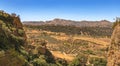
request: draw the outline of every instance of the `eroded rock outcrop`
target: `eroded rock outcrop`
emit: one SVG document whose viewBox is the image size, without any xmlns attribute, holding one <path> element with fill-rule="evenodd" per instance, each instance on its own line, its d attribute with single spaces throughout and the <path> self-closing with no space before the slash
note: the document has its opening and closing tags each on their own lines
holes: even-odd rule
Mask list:
<svg viewBox="0 0 120 66">
<path fill-rule="evenodd" d="M 22 24 L 20 20 L 19 16 L 14 16 L 4 12 L 5 11 L 1 12 L 0 13 L 0 49 L 5 50 L 12 48 L 14 48 L 18 49 L 20 45 L 24 45 L 26 40 L 26 36 L 24 31 L 23 28 Z"/>
<path fill-rule="evenodd" d="M 115 24 L 113 33 L 111 39 L 111 44 L 109 48 L 108 55 L 108 60 L 107 58 L 108 62 L 107 60 L 107 66 L 120 66 L 120 20 L 117 20 L 117 22 Z"/>
<path fill-rule="evenodd" d="M 27 38 L 26 37 L 25 30 L 24 32 L 22 24 L 19 17 L 15 14 L 14 13 L 10 15 L 11 14 L 5 13 L 6 12 L 0 10 L 0 66 L 58 66 L 55 59 L 54 58 L 54 57 L 50 51 L 48 50 L 46 46 L 47 42 L 44 40 L 39 39 L 41 38 L 37 38 L 36 34 L 33 34 L 32 37 L 30 36 Z M 25 40 L 27 39 L 27 41 Z M 32 43 L 31 41 L 32 39 Z M 31 33 L 31 30 L 30 31 Z"/>
<path fill-rule="evenodd" d="M 22 23 L 21 22 L 19 16 L 14 15 L 16 14 L 12 15 L 11 15 L 3 11 L 0 11 L 0 66 L 21 66 L 25 65 L 27 61 L 26 62 L 26 58 L 24 54 L 23 56 L 23 51 L 26 51 L 24 50 L 24 46 L 26 43 L 26 35 L 23 29 Z"/>
</svg>

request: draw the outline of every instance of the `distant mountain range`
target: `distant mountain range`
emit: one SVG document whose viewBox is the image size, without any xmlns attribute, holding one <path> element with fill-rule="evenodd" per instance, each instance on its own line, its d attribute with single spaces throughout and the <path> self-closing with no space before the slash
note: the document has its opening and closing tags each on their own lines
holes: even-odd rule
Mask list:
<svg viewBox="0 0 120 66">
<path fill-rule="evenodd" d="M 46 22 L 42 21 L 24 21 L 23 24 L 26 25 L 37 25 L 35 26 L 42 25 L 56 25 L 69 26 L 83 27 L 111 27 L 112 26 L 112 22 L 106 20 L 96 21 L 75 21 L 71 20 L 59 19 L 58 18 L 50 21 L 44 21 Z"/>
</svg>

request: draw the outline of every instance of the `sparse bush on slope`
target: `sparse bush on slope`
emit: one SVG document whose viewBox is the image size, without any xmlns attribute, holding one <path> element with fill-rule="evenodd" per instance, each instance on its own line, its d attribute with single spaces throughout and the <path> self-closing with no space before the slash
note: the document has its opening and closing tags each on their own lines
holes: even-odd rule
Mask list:
<svg viewBox="0 0 120 66">
<path fill-rule="evenodd" d="M 69 65 L 70 66 L 86 66 L 87 61 L 88 57 L 85 55 L 80 55 L 72 61 Z"/>
</svg>

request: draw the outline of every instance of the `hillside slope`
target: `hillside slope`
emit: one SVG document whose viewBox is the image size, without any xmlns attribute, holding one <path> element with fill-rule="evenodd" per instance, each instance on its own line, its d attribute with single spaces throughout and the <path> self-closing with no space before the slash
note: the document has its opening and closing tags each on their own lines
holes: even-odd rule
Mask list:
<svg viewBox="0 0 120 66">
<path fill-rule="evenodd" d="M 50 66 L 54 65 L 58 66 L 57 65 L 52 54 L 51 53 L 47 48 L 46 45 L 47 44 L 44 40 L 40 40 L 40 43 L 38 44 L 34 44 L 31 42 L 29 43 L 26 35 L 21 22 L 19 16 L 18 16 L 15 14 L 14 13 L 12 14 L 11 15 L 3 11 L 0 11 L 0 66 Z M 36 40 L 35 38 L 34 40 Z"/>
<path fill-rule="evenodd" d="M 3 12 L 5 11 L 0 11 L 0 66 L 17 66 L 15 65 L 20 66 L 25 65 L 26 60 L 25 57 L 26 56 L 23 56 L 21 52 L 23 49 L 22 47 L 26 45 L 26 36 L 24 31 L 23 28 L 22 24 L 18 15 L 17 17 L 16 14 L 11 14 L 11 15 L 7 13 Z"/>
<path fill-rule="evenodd" d="M 26 38 L 25 32 L 24 32 L 22 24 L 20 20 L 19 16 L 14 15 L 10 15 L 6 13 L 0 12 L 0 26 L 1 24 L 0 29 L 0 41 L 1 45 L 0 43 L 0 49 L 2 49 L 6 50 L 13 47 L 14 48 L 19 49 L 19 46 L 22 45 L 23 46 L 25 44 Z"/>
<path fill-rule="evenodd" d="M 48 21 L 43 22 L 45 21 L 24 21 L 23 24 L 26 25 L 57 25 L 66 26 L 70 26 L 83 27 L 111 27 L 112 25 L 112 23 L 111 22 L 106 20 L 96 21 L 76 21 L 70 20 L 60 19 L 56 18 L 56 19 Z"/>
</svg>

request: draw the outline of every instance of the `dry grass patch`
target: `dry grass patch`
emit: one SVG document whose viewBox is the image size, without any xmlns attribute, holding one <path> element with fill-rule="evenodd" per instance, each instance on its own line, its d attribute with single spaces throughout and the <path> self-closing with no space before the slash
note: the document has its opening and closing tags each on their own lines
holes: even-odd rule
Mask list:
<svg viewBox="0 0 120 66">
<path fill-rule="evenodd" d="M 54 56 L 57 58 L 59 58 L 64 59 L 68 61 L 72 61 L 74 58 L 74 56 L 69 55 L 65 53 L 61 53 L 60 51 L 51 51 L 51 52 L 53 55 Z"/>
</svg>

